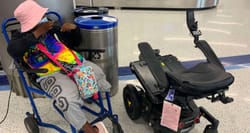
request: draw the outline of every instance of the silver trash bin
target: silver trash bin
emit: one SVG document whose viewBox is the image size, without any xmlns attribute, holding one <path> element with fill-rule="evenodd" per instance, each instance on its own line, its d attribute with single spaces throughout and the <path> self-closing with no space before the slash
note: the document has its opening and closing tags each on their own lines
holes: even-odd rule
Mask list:
<svg viewBox="0 0 250 133">
<path fill-rule="evenodd" d="M 117 93 L 118 89 L 118 61 L 117 42 L 118 44 L 117 28 L 118 20 L 114 17 L 110 16 L 98 15 L 90 15 L 86 16 L 80 16 L 78 17 L 74 20 L 76 24 L 77 25 L 81 28 L 82 38 L 82 42 L 80 46 L 79 45 L 79 49 L 100 50 L 102 51 L 91 52 L 91 56 L 88 52 L 83 52 L 84 57 L 88 59 L 101 67 L 106 75 L 107 80 L 111 83 L 112 87 L 111 90 L 110 95 L 113 96 Z M 87 53 L 88 55 L 85 54 Z"/>
</svg>

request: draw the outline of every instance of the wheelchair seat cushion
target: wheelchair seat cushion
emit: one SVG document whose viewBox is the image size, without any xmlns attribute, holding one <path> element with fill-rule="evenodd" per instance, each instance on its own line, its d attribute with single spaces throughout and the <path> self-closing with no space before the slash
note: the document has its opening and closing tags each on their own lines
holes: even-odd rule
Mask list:
<svg viewBox="0 0 250 133">
<path fill-rule="evenodd" d="M 234 79 L 234 77 L 229 73 L 224 71 L 223 69 L 216 65 L 211 63 L 205 62 L 200 63 L 191 68 L 187 69 L 173 56 L 170 56 L 166 58 L 165 57 L 164 61 L 166 68 L 164 69 L 167 73 L 169 77 L 182 86 L 178 89 L 178 90 L 183 93 L 194 96 L 204 96 L 213 94 L 219 91 L 219 90 L 223 90 L 227 89 L 229 85 L 233 83 Z"/>
</svg>

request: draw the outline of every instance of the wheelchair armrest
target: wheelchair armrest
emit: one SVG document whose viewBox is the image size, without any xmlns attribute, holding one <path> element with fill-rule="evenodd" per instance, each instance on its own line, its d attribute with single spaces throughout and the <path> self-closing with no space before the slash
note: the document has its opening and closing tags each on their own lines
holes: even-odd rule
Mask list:
<svg viewBox="0 0 250 133">
<path fill-rule="evenodd" d="M 47 73 L 49 71 L 46 69 L 26 69 L 25 72 L 30 73 Z"/>
<path fill-rule="evenodd" d="M 150 70 L 158 84 L 160 88 L 168 88 L 168 83 L 166 74 L 161 66 L 161 64 L 159 60 L 157 59 L 155 54 L 151 46 L 146 42 L 142 42 L 141 44 L 140 42 L 138 46 L 142 56 L 143 56 L 143 59 L 147 64 Z"/>
<path fill-rule="evenodd" d="M 21 70 L 28 73 L 46 73 L 49 71 L 46 69 L 34 69 L 28 68 L 22 65 L 22 64 L 24 64 L 19 61 L 16 61 L 14 62 L 17 69 L 20 70 Z"/>
<path fill-rule="evenodd" d="M 24 64 L 23 60 L 19 59 L 16 59 L 14 62 L 16 69 L 20 70 L 18 71 L 26 72 L 29 80 L 33 85 L 39 89 L 41 89 L 41 86 L 40 85 L 36 80 L 38 76 L 37 77 L 36 73 L 44 73 L 48 72 L 48 69 L 32 69 L 27 66 L 27 64 Z"/>
</svg>

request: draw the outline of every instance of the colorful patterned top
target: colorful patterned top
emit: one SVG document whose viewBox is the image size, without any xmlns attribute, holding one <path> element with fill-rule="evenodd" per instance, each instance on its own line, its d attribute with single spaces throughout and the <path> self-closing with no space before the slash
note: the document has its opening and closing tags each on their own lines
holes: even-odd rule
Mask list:
<svg viewBox="0 0 250 133">
<path fill-rule="evenodd" d="M 38 76 L 45 76 L 56 72 L 61 70 L 61 68 L 57 66 L 44 54 L 35 46 L 31 46 L 28 50 L 24 55 L 23 58 L 26 63 L 32 68 L 43 68 L 48 69 L 48 72 L 46 73 L 37 73 Z M 71 51 L 71 50 L 67 48 L 64 44 L 57 40 L 53 35 L 49 34 L 48 34 L 43 38 L 45 39 L 40 39 L 43 41 L 41 41 L 52 55 L 55 56 L 56 59 L 61 62 L 65 62 L 69 64 L 77 64 L 75 60 L 74 56 Z M 74 51 L 81 61 L 83 61 L 83 57 L 78 53 Z"/>
</svg>

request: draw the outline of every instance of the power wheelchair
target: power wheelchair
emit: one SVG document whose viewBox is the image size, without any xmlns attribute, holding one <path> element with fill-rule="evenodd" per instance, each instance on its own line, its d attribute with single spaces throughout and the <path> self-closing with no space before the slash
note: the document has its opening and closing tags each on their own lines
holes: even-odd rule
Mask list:
<svg viewBox="0 0 250 133">
<path fill-rule="evenodd" d="M 66 133 L 65 129 L 63 129 L 56 125 L 44 122 L 40 116 L 33 97 L 33 93 L 35 94 L 39 94 L 46 97 L 51 98 L 49 94 L 42 90 L 40 84 L 36 82 L 37 77 L 36 73 L 43 73 L 47 72 L 47 69 L 31 69 L 26 65 L 22 59 L 14 59 L 15 68 L 16 67 L 21 80 L 21 82 L 29 99 L 33 112 L 34 113 L 27 112 L 25 117 L 24 122 L 26 128 L 29 133 L 39 133 L 39 126 L 47 128 L 51 128 L 61 133 Z M 101 121 L 107 118 L 112 122 L 112 133 L 123 133 L 122 128 L 118 121 L 118 115 L 113 113 L 110 98 L 109 92 L 102 92 L 98 91 L 98 100 L 90 98 L 85 101 L 88 103 L 92 103 L 98 106 L 100 110 L 96 111 L 86 106 L 81 106 L 82 109 L 94 116 L 94 120 L 89 123 L 94 124 L 100 120 Z M 20 24 L 15 18 L 7 18 L 2 23 L 2 32 L 4 36 L 6 43 L 8 44 L 12 35 L 19 30 Z M 86 52 L 87 57 L 85 59 L 90 60 L 97 54 L 104 52 L 104 49 L 77 49 L 78 52 Z M 62 18 L 59 13 L 52 11 L 45 13 L 49 18 L 62 24 Z M 72 133 L 83 133 L 83 131 L 77 131 L 76 128 L 69 124 Z M 53 102 L 53 106 L 58 113 L 64 118 L 63 114 L 55 105 Z M 101 96 L 105 96 L 106 100 L 106 106 Z M 33 85 L 29 85 L 28 81 L 29 82 Z M 25 75 L 25 74 L 27 74 L 27 79 Z"/>
<path fill-rule="evenodd" d="M 195 47 L 200 49 L 206 58 L 206 62 L 201 62 L 190 68 L 186 68 L 174 55 L 160 55 L 160 49 L 152 49 L 150 45 L 146 42 L 139 43 L 138 46 L 140 51 L 139 60 L 130 63 L 130 68 L 132 72 L 137 78 L 142 86 L 142 87 L 129 84 L 126 85 L 123 91 L 123 99 L 127 114 L 132 120 L 136 120 L 142 117 L 153 129 L 155 133 L 169 133 L 176 132 L 181 133 L 190 131 L 194 126 L 195 124 L 200 122 L 201 115 L 211 123 L 204 128 L 204 133 L 216 133 L 218 132 L 217 128 L 220 122 L 203 107 L 198 107 L 193 100 L 204 98 L 208 98 L 212 102 L 220 101 L 225 104 L 232 102 L 234 98 L 226 97 L 225 92 L 234 81 L 234 76 L 224 70 L 225 69 L 208 43 L 204 40 L 198 40 L 201 33 L 198 29 L 198 22 L 195 20 L 193 11 L 190 10 L 186 12 L 186 20 L 188 28 L 194 38 Z M 179 119 L 177 131 L 174 131 L 160 124 L 162 113 L 163 105 L 163 101 L 167 101 L 180 107 L 181 107 L 181 111 Z"/>
</svg>

